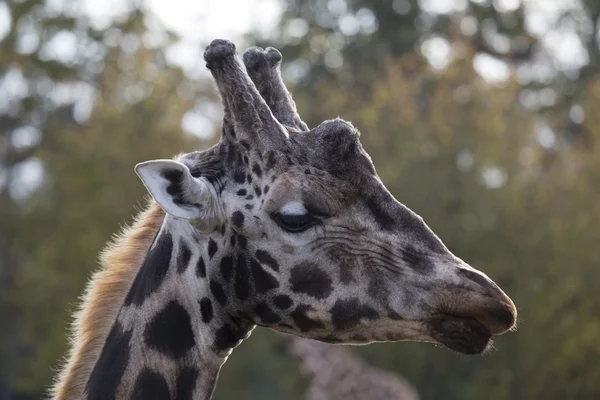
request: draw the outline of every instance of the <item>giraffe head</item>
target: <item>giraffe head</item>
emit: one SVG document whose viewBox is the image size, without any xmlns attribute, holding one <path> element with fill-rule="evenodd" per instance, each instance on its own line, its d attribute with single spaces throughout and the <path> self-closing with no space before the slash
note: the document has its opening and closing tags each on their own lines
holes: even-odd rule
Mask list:
<svg viewBox="0 0 600 400">
<path fill-rule="evenodd" d="M 501 334 L 515 326 L 516 310 L 510 298 L 489 278 L 452 254 L 421 218 L 393 197 L 379 178 L 370 158 L 361 145 L 358 130 L 349 123 L 340 119 L 326 121 L 310 130 L 301 120 L 279 74 L 280 53 L 275 50 L 250 49 L 244 55 L 245 70 L 237 60 L 234 44 L 216 39 L 206 50 L 205 59 L 220 92 L 225 109 L 221 142 L 207 151 L 190 153 L 173 160 L 156 160 L 138 164 L 136 171 L 186 242 L 187 259 L 196 246 L 206 257 L 199 256 L 199 279 L 206 279 L 215 307 L 234 319 L 305 337 L 336 343 L 360 343 L 409 340 L 437 342 L 462 353 L 480 353 L 486 349 L 493 335 Z"/>
</svg>

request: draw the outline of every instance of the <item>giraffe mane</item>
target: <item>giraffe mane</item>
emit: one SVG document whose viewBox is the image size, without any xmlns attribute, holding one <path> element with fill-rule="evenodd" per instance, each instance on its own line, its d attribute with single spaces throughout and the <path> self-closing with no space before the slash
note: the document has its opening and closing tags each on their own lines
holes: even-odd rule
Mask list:
<svg viewBox="0 0 600 400">
<path fill-rule="evenodd" d="M 99 356 L 106 339 L 119 310 L 152 242 L 164 219 L 164 212 L 154 201 L 150 201 L 144 210 L 137 215 L 131 225 L 123 227 L 104 248 L 99 257 L 100 267 L 92 276 L 88 282 L 70 329 L 69 345 L 70 350 L 49 394 L 53 400 L 79 399 L 85 388 L 86 383 Z"/>
</svg>

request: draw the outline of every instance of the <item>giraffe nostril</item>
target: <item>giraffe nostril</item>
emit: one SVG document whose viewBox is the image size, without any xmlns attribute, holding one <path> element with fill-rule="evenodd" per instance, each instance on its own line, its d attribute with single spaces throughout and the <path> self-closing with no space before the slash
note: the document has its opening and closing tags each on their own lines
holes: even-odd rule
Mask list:
<svg viewBox="0 0 600 400">
<path fill-rule="evenodd" d="M 517 312 L 513 305 L 508 305 L 500 308 L 495 314 L 495 317 L 500 324 L 504 327 L 508 327 L 510 329 L 515 326 L 517 318 Z"/>
<path fill-rule="evenodd" d="M 476 284 L 485 288 L 488 288 L 492 286 L 495 287 L 494 283 L 482 274 L 468 269 L 461 268 L 458 270 L 459 274 L 465 277 Z"/>
</svg>

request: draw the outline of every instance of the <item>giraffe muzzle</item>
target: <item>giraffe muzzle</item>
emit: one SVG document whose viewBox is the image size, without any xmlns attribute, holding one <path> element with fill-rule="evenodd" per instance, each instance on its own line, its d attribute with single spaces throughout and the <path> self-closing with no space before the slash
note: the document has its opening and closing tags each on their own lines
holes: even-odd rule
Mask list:
<svg viewBox="0 0 600 400">
<path fill-rule="evenodd" d="M 517 310 L 512 300 L 492 281 L 486 277 L 486 281 L 480 280 L 478 285 L 469 290 L 463 286 L 450 289 L 442 306 L 438 308 L 437 314 L 429 321 L 430 333 L 433 338 L 451 349 L 466 354 L 481 354 L 491 345 L 493 336 L 502 334 L 515 328 L 517 320 Z"/>
</svg>

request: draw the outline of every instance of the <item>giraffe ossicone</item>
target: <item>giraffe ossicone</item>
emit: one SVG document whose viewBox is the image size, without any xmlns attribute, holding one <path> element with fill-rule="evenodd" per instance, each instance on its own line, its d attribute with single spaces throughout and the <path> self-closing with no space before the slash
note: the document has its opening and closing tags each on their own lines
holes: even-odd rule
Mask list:
<svg viewBox="0 0 600 400">
<path fill-rule="evenodd" d="M 192 152 L 172 160 L 156 160 L 137 165 L 136 171 L 165 215 L 151 245 L 135 249 L 146 254 L 130 267 L 139 269 L 116 305 L 116 317 L 100 350 L 77 347 L 55 392 L 55 398 L 116 399 L 169 398 L 210 399 L 221 366 L 231 352 L 257 325 L 324 342 L 350 344 L 407 340 L 435 342 L 462 353 L 477 354 L 489 347 L 492 336 L 510 330 L 516 323 L 516 310 L 512 301 L 493 281 L 452 254 L 421 218 L 396 200 L 381 182 L 369 157 L 360 144 L 358 129 L 342 119 L 328 120 L 310 130 L 301 119 L 280 75 L 281 54 L 275 49 L 250 48 L 244 55 L 245 69 L 237 59 L 234 44 L 217 39 L 208 46 L 204 56 L 222 99 L 224 111 L 221 142 L 208 150 Z M 80 369 L 78 351 L 86 353 L 87 369 Z M 85 384 L 63 383 L 69 380 L 85 380 Z M 61 391 L 66 385 L 77 389 Z"/>
</svg>

